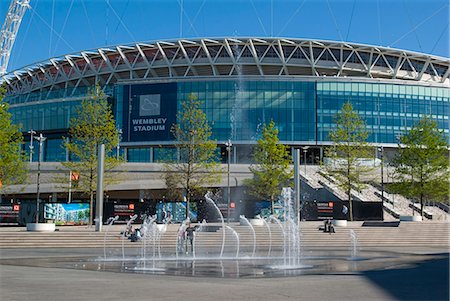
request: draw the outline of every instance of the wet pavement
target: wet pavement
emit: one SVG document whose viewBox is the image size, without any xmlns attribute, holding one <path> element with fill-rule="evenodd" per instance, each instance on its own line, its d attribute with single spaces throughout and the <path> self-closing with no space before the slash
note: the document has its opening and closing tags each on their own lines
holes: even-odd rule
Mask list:
<svg viewBox="0 0 450 301">
<path fill-rule="evenodd" d="M 0 264 L 0 285 L 2 300 L 179 300 L 214 301 L 228 300 L 372 300 L 449 300 L 448 253 L 393 250 L 361 251 L 356 259 L 348 258 L 349 250 L 311 250 L 304 253 L 300 268 L 281 269 L 284 261 L 280 259 L 225 259 L 221 260 L 193 258 L 154 260 L 107 258 L 107 262 L 101 256 L 103 249 L 68 249 L 26 250 L 2 250 Z"/>
<path fill-rule="evenodd" d="M 79 256 L 54 256 L 50 257 L 42 256 L 30 258 L 13 258 L 0 260 L 0 264 L 35 267 L 71 269 L 121 273 L 130 273 L 160 275 L 194 277 L 235 278 L 260 278 L 283 277 L 307 275 L 342 275 L 361 274 L 372 271 L 379 271 L 414 267 L 425 261 L 448 258 L 448 254 L 413 254 L 388 251 L 369 251 L 359 252 L 356 257 L 350 257 L 347 251 L 331 251 L 312 251 L 304 254 L 298 263 L 292 264 L 285 258 L 280 257 L 230 258 L 210 258 L 206 257 L 194 258 L 188 255 L 179 258 L 169 257 L 154 258 L 132 257 L 125 257 Z"/>
</svg>

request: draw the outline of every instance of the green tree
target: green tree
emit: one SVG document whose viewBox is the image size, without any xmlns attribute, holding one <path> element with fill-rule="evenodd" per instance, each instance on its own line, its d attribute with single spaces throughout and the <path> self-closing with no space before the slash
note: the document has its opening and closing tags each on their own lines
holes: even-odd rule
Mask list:
<svg viewBox="0 0 450 301">
<path fill-rule="evenodd" d="M 335 118 L 335 129 L 330 132 L 329 136 L 333 144 L 332 146 L 327 148 L 325 154 L 327 162 L 323 166 L 323 170 L 327 175 L 336 179 L 338 187 L 346 192 L 348 199 L 350 220 L 353 220 L 353 205 L 351 195 L 351 189 L 362 190 L 365 186 L 362 180 L 363 176 L 368 174 L 373 168 L 364 163 L 364 159 L 373 158 L 374 154 L 373 150 L 366 141 L 368 137 L 365 121 L 354 111 L 351 102 L 346 102 L 338 113 Z"/>
<path fill-rule="evenodd" d="M 205 114 L 201 108 L 201 103 L 195 95 L 191 94 L 186 101 L 181 103 L 181 109 L 177 115 L 177 124 L 174 124 L 171 129 L 177 146 L 178 159 L 169 161 L 164 164 L 166 186 L 168 190 L 171 190 L 179 188 L 183 189 L 186 200 L 186 216 L 189 217 L 189 209 L 190 203 L 196 193 L 202 193 L 209 186 L 220 181 L 222 171 L 218 162 L 217 146 L 216 142 L 210 139 L 212 133 Z"/>
<path fill-rule="evenodd" d="M 439 130 L 437 122 L 429 116 L 424 116 L 418 123 L 400 138 L 398 151 L 393 161 L 396 168 L 394 176 L 396 183 L 394 183 L 393 188 L 396 192 L 420 201 L 421 207 L 421 214 L 423 217 L 424 203 L 425 199 L 444 200 L 449 196 L 449 182 L 450 176 L 448 150 L 449 152 L 449 145 L 443 132 Z"/>
<path fill-rule="evenodd" d="M 4 92 L 5 92 L 4 88 L 0 86 L 0 193 L 5 190 L 6 185 L 23 183 L 26 175 L 26 170 L 24 162 L 24 155 L 21 149 L 23 142 L 23 137 L 18 126 L 11 123 L 11 115 L 8 111 L 9 107 L 7 103 L 3 101 Z"/>
<path fill-rule="evenodd" d="M 274 120 L 268 124 L 264 124 L 262 131 L 262 137 L 258 141 L 253 153 L 254 163 L 250 166 L 250 170 L 253 174 L 253 178 L 245 180 L 245 184 L 248 188 L 250 194 L 258 198 L 271 201 L 271 212 L 274 213 L 274 204 L 281 192 L 281 187 L 290 185 L 293 175 L 293 171 L 290 167 L 292 161 L 288 151 L 288 146 L 279 143 L 278 135 L 279 131 L 276 126 Z"/>
<path fill-rule="evenodd" d="M 98 146 L 105 143 L 105 186 L 114 181 L 113 175 L 107 172 L 121 163 L 121 158 L 117 159 L 114 155 L 112 151 L 117 145 L 119 141 L 119 134 L 116 128 L 112 111 L 105 95 L 99 86 L 95 86 L 89 93 L 86 99 L 82 101 L 81 105 L 76 112 L 76 117 L 71 119 L 69 133 L 70 139 L 65 145 L 70 153 L 72 161 L 62 163 L 62 165 L 71 171 L 79 175 L 77 190 L 88 194 L 90 199 L 89 214 L 89 225 L 92 225 L 93 218 L 94 194 L 96 190 L 98 155 Z"/>
</svg>

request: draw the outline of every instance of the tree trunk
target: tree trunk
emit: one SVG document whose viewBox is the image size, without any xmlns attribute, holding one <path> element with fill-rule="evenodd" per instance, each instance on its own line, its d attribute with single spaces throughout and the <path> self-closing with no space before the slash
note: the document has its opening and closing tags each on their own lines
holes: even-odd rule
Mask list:
<svg viewBox="0 0 450 301">
<path fill-rule="evenodd" d="M 351 188 L 350 188 L 347 193 L 348 193 L 349 209 L 350 222 L 351 221 L 353 221 L 353 207 L 351 195 Z"/>
<path fill-rule="evenodd" d="M 351 189 L 350 170 L 350 157 L 349 152 L 348 150 L 347 163 L 347 169 L 348 189 L 347 193 L 348 197 L 349 205 L 349 209 L 350 221 L 353 221 L 353 207 L 351 193 Z"/>
<path fill-rule="evenodd" d="M 186 219 L 189 219 L 189 214 L 190 198 L 190 194 L 191 193 L 187 192 L 186 197 Z"/>
<path fill-rule="evenodd" d="M 420 196 L 421 212 L 421 216 L 423 220 L 424 214 L 424 206 L 423 195 L 421 192 Z"/>
<path fill-rule="evenodd" d="M 275 202 L 273 198 L 271 198 L 271 214 L 274 215 L 274 208 Z"/>
</svg>

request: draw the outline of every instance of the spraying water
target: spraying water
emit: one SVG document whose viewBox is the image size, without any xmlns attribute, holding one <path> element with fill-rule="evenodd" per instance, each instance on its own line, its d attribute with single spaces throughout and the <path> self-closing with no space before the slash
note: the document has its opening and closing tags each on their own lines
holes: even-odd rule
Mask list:
<svg viewBox="0 0 450 301">
<path fill-rule="evenodd" d="M 235 258 L 239 258 L 240 245 L 240 241 L 239 236 L 235 229 L 234 229 L 227 225 L 226 228 L 230 230 L 233 234 L 235 238 L 237 246 L 236 247 L 236 253 Z"/>
<path fill-rule="evenodd" d="M 124 242 L 126 238 L 126 235 L 129 229 L 131 224 L 137 219 L 138 215 L 132 215 L 129 220 L 126 225 L 126 226 L 123 232 L 122 239 L 122 259 L 125 259 L 125 253 Z"/>
<path fill-rule="evenodd" d="M 262 220 L 264 224 L 267 229 L 269 237 L 269 248 L 267 257 L 270 257 L 271 253 L 272 245 L 272 235 L 270 227 L 266 220 L 259 215 L 258 214 L 257 218 Z"/>
<path fill-rule="evenodd" d="M 186 252 L 185 247 L 185 238 L 187 226 L 190 222 L 189 218 L 186 218 L 181 224 L 179 228 L 177 233 L 176 250 L 176 257 L 178 260 L 180 252 L 182 254 L 184 254 Z"/>
<path fill-rule="evenodd" d="M 253 248 L 251 257 L 253 257 L 255 256 L 256 248 L 256 234 L 253 226 L 244 215 L 240 215 L 240 219 L 246 223 L 250 228 L 252 232 L 253 236 Z"/>
<path fill-rule="evenodd" d="M 285 241 L 285 245 L 286 253 L 284 257 L 285 266 L 294 268 L 300 265 L 300 235 L 299 226 L 297 222 L 297 215 L 294 208 L 295 208 L 294 200 L 293 196 L 293 192 L 291 188 L 282 188 L 282 197 L 284 213 L 284 222 L 285 234 L 286 238 Z"/>
<path fill-rule="evenodd" d="M 357 246 L 358 242 L 356 234 L 352 228 L 349 233 L 350 234 L 351 248 L 351 257 L 352 259 L 356 259 L 357 257 Z"/>
<path fill-rule="evenodd" d="M 106 241 L 108 233 L 112 224 L 119 219 L 119 216 L 114 216 L 116 217 L 111 217 L 106 221 L 107 225 L 104 237 L 104 260 L 106 260 Z"/>
<path fill-rule="evenodd" d="M 194 232 L 193 245 L 193 257 L 196 258 L 197 241 L 198 237 L 203 230 L 207 224 L 206 220 L 203 220 L 200 224 L 196 231 Z"/>
<path fill-rule="evenodd" d="M 156 216 L 150 216 L 146 218 L 145 218 L 143 223 L 141 227 L 142 234 L 142 238 L 141 257 L 143 258 L 144 262 L 144 268 L 147 254 L 147 246 L 150 240 L 151 243 L 152 241 L 153 251 L 153 259 L 155 256 L 155 245 L 156 223 L 155 225 Z"/>
<path fill-rule="evenodd" d="M 286 254 L 286 235 L 285 230 L 280 220 L 276 217 L 272 215 L 270 217 L 269 215 L 269 220 L 272 221 L 273 221 L 279 226 L 281 234 L 282 234 L 283 242 L 283 258 L 285 258 Z"/>
<path fill-rule="evenodd" d="M 221 219 L 222 227 L 222 243 L 220 255 L 221 259 L 223 256 L 223 255 L 225 244 L 225 239 L 226 235 L 225 231 L 226 231 L 224 219 L 222 214 L 220 210 L 215 203 L 210 197 L 210 193 L 209 191 L 206 195 L 205 193 L 205 200 L 214 206 Z"/>
</svg>

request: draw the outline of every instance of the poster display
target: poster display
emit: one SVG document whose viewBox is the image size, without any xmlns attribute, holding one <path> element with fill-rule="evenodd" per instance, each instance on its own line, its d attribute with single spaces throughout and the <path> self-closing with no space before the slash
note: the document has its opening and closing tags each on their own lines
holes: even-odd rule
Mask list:
<svg viewBox="0 0 450 301">
<path fill-rule="evenodd" d="M 0 225 L 14 225 L 18 224 L 19 215 L 20 209 L 20 205 L 18 204 L 1 204 L 0 207 Z"/>
<path fill-rule="evenodd" d="M 88 203 L 73 203 L 69 204 L 53 203 L 49 203 L 44 205 L 44 219 L 49 220 L 54 220 L 57 225 L 82 225 L 87 224 L 89 220 L 89 216 L 90 212 Z"/>
</svg>

